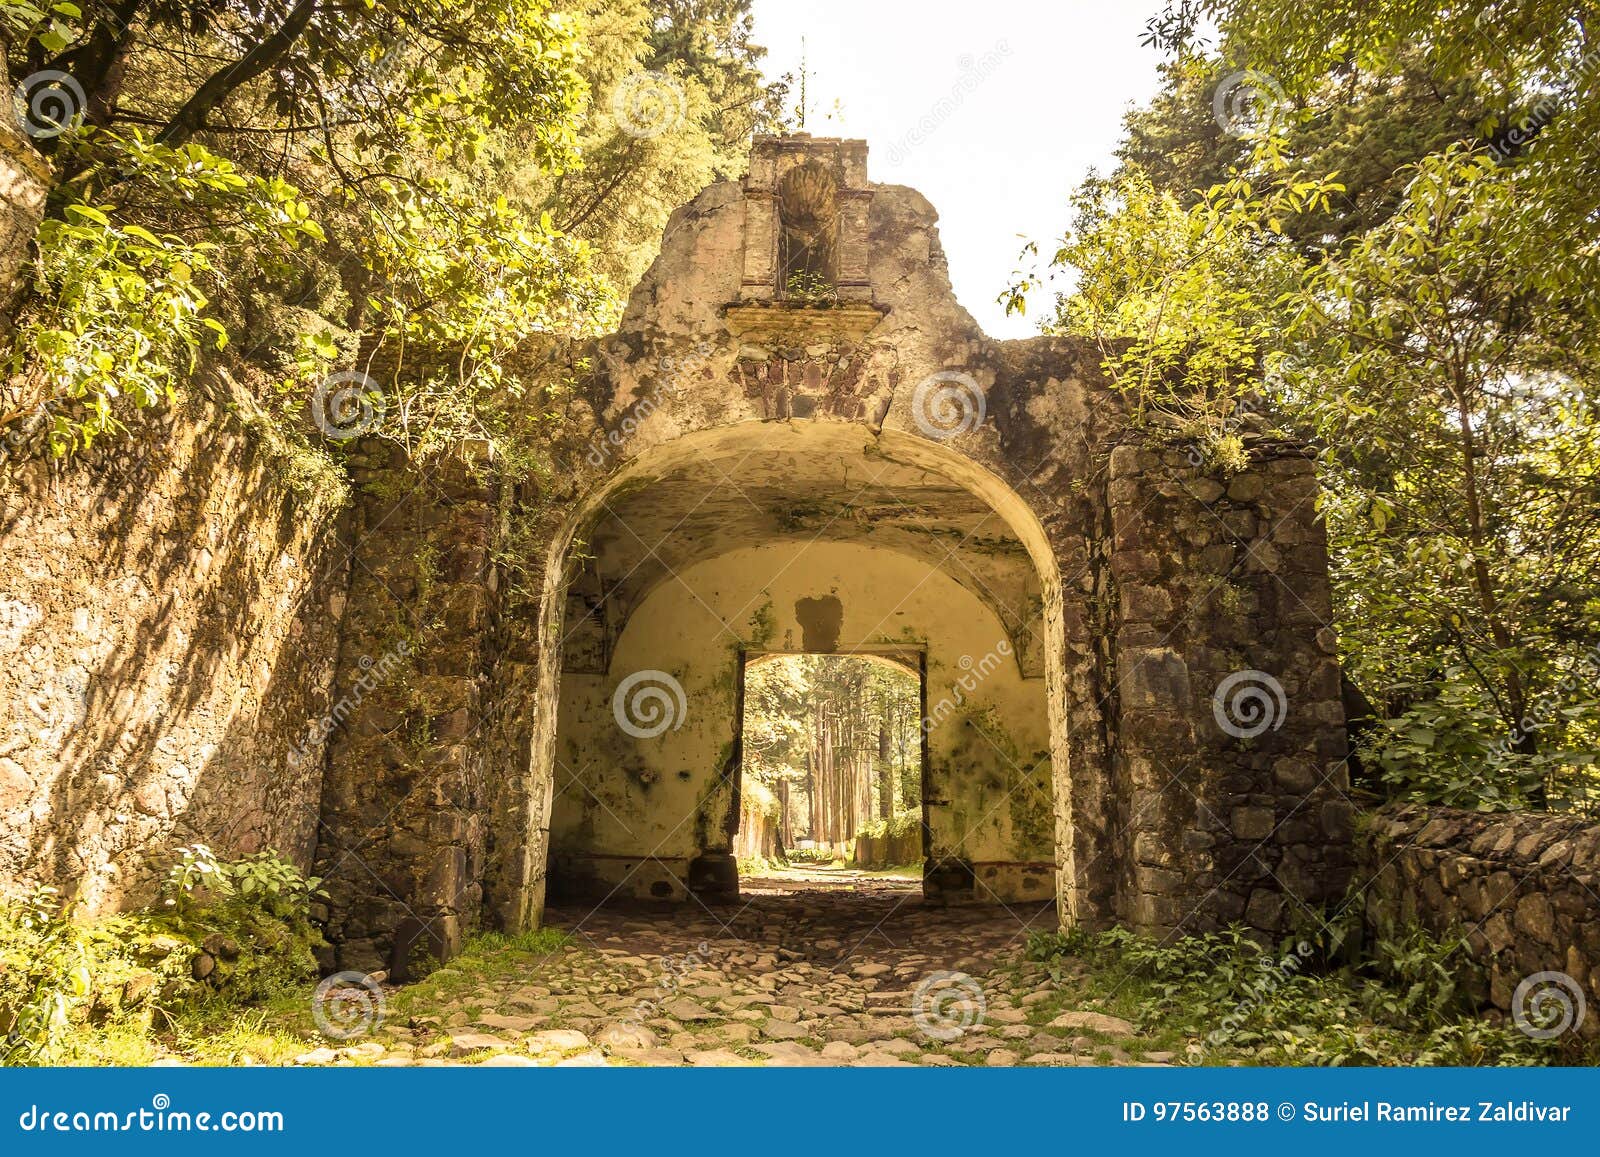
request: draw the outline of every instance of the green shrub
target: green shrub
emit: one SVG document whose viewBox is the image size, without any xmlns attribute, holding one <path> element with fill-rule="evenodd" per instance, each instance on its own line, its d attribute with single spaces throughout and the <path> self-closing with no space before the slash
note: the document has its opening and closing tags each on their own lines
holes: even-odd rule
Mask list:
<svg viewBox="0 0 1600 1157">
<path fill-rule="evenodd" d="M 841 858 L 841 853 L 831 849 L 818 847 L 789 849 L 785 854 L 791 864 L 830 864 Z"/>
<path fill-rule="evenodd" d="M 90 980 L 87 951 L 72 928 L 56 917 L 60 907 L 56 888 L 39 887 L 0 908 L 0 1028 L 5 1034 L 0 1056 L 7 1066 L 49 1055 L 69 1024 L 70 1011 L 90 993 Z"/>
<path fill-rule="evenodd" d="M 1355 954 L 1340 928 L 1268 949 L 1238 927 L 1163 943 L 1118 928 L 1093 934 L 1077 927 L 1065 933 L 1031 933 L 1027 957 L 1048 964 L 1059 982 L 1065 958 L 1080 960 L 1093 985 L 1134 1005 L 1132 1016 L 1143 1030 L 1174 1030 L 1194 1040 L 1188 1059 L 1196 1063 L 1251 1063 L 1285 1065 L 1388 1065 L 1393 1064 L 1516 1065 L 1558 1062 L 1577 1042 L 1538 1042 L 1509 1027 L 1480 1019 L 1466 982 L 1473 972 L 1459 940 L 1439 940 L 1417 929 L 1374 943 L 1365 954 Z"/>
<path fill-rule="evenodd" d="M 866 824 L 857 830 L 856 835 L 877 838 L 889 837 L 896 838 L 907 836 L 920 830 L 922 819 L 920 810 L 907 810 L 896 813 L 888 819 L 877 819 Z"/>
<path fill-rule="evenodd" d="M 153 909 L 81 922 L 74 920 L 53 888 L 40 888 L 0 907 L 0 1055 L 6 1064 L 59 1064 L 70 1055 L 73 1034 L 83 1028 L 126 1027 L 144 1031 L 166 1028 L 181 1011 L 216 1005 L 232 1007 L 257 1003 L 316 976 L 315 950 L 323 942 L 308 918 L 311 900 L 320 894 L 317 884 L 271 851 L 223 862 L 203 845 L 183 849 L 168 878 L 165 900 Z"/>
</svg>

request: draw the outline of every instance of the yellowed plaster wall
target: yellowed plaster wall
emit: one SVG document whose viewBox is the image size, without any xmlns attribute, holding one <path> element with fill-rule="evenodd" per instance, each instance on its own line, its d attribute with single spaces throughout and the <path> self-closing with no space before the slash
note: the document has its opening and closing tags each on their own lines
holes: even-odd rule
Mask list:
<svg viewBox="0 0 1600 1157">
<path fill-rule="evenodd" d="M 837 650 L 902 646 L 927 653 L 929 796 L 929 813 L 934 853 L 989 864 L 1047 863 L 1053 859 L 1051 769 L 1044 679 L 1023 679 L 1000 620 L 973 594 L 925 561 L 861 544 L 784 542 L 738 549 L 682 569 L 643 599 L 620 636 L 607 675 L 563 675 L 551 843 L 556 873 L 587 872 L 626 895 L 682 896 L 687 863 L 701 850 L 726 850 L 731 791 L 722 776 L 731 769 L 740 650 L 808 651 L 803 619 L 817 620 L 796 607 L 801 600 L 837 598 L 842 606 Z M 664 671 L 683 687 L 682 716 L 658 737 L 634 738 L 619 726 L 612 703 L 618 685 L 638 671 Z M 977 899 L 1019 899 L 1015 887 L 996 882 L 997 895 Z"/>
</svg>

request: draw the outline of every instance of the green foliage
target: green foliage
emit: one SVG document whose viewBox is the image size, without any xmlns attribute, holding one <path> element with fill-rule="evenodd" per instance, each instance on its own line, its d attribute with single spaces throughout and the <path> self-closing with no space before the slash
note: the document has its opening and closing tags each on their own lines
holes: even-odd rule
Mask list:
<svg viewBox="0 0 1600 1157">
<path fill-rule="evenodd" d="M 1059 980 L 1064 962 L 1080 960 L 1095 988 L 1132 1002 L 1135 1019 L 1146 1029 L 1174 1030 L 1194 1039 L 1187 1058 L 1195 1064 L 1246 1063 L 1281 1065 L 1507 1065 L 1560 1063 L 1574 1045 L 1533 1040 L 1512 1028 L 1480 1019 L 1461 982 L 1472 971 L 1460 941 L 1440 941 L 1418 930 L 1378 943 L 1364 956 L 1353 955 L 1338 930 L 1314 943 L 1299 940 L 1269 950 L 1239 928 L 1161 943 L 1118 928 L 1104 932 L 1030 933 L 1027 957 L 1050 963 Z"/>
<path fill-rule="evenodd" d="M 573 941 L 571 936 L 555 928 L 543 927 L 512 934 L 493 932 L 479 933 L 468 940 L 463 948 L 460 958 L 472 958 L 491 953 L 504 952 L 547 955 L 564 947 Z"/>
<path fill-rule="evenodd" d="M 1223 444 L 1239 406 L 1260 382 L 1262 360 L 1277 343 L 1281 320 L 1273 305 L 1294 283 L 1298 259 L 1282 237 L 1283 219 L 1324 206 L 1339 187 L 1331 178 L 1308 178 L 1291 171 L 1265 144 L 1258 157 L 1274 171 L 1272 180 L 1258 183 L 1239 173 L 1199 194 L 1191 204 L 1155 187 L 1145 173 L 1130 168 L 1111 181 L 1092 177 L 1074 199 L 1075 224 L 1050 259 L 1050 267 L 1075 271 L 1075 291 L 1057 298 L 1055 315 L 1042 328 L 1091 338 L 1105 351 L 1104 365 L 1116 385 L 1130 394 L 1136 421 L 1153 412 L 1167 416 L 1169 426 L 1190 427 L 1224 459 L 1237 456 Z M 1007 312 L 1025 312 L 1028 294 L 1046 284 L 1038 275 L 1024 276 L 1006 297 Z"/>
<path fill-rule="evenodd" d="M 59 896 L 55 888 L 38 887 L 0 908 L 0 1030 L 5 1033 L 0 1045 L 0 1059 L 8 1066 L 51 1057 L 70 1027 L 70 1011 L 89 994 L 91 983 L 87 952 L 75 930 L 58 918 Z"/>
<path fill-rule="evenodd" d="M 168 905 L 182 908 L 193 905 L 214 907 L 231 903 L 260 906 L 275 916 L 304 917 L 313 901 L 328 897 L 318 877 L 306 877 L 293 865 L 269 850 L 250 854 L 233 861 L 220 861 L 207 845 L 197 844 L 182 848 L 168 875 Z"/>
<path fill-rule="evenodd" d="M 622 293 L 650 260 L 669 212 L 714 177 L 736 170 L 752 130 L 773 127 L 783 88 L 761 79 L 747 0 L 470 0 L 450 6 L 404 0 L 341 9 L 313 3 L 205 8 L 159 0 L 1 7 L 12 82 L 42 71 L 66 71 L 83 97 L 66 132 L 37 139 L 56 167 L 31 291 L 23 302 L 0 394 L 0 428 L 23 428 L 59 455 L 123 427 L 133 411 L 170 404 L 200 359 L 254 363 L 252 418 L 276 424 L 281 441 L 325 449 L 314 386 L 364 351 L 385 412 L 368 436 L 393 439 L 423 459 L 449 452 L 465 439 L 494 444 L 503 470 L 537 476 L 567 411 L 572 343 L 613 323 Z M 667 77 L 683 96 L 676 115 L 643 136 L 618 123 L 619 89 L 642 73 Z"/>
<path fill-rule="evenodd" d="M 834 849 L 822 847 L 790 848 L 786 853 L 786 857 L 791 864 L 813 864 L 830 865 L 840 860 L 840 854 Z"/>
<path fill-rule="evenodd" d="M 922 822 L 921 810 L 900 810 L 888 819 L 878 819 L 865 824 L 857 830 L 857 835 L 875 838 L 901 838 L 914 834 L 920 830 Z"/>
<path fill-rule="evenodd" d="M 6 1064 L 69 1064 L 81 1054 L 87 1035 L 113 1033 L 134 1037 L 168 1026 L 185 1013 L 253 1005 L 306 982 L 317 973 L 313 951 L 322 941 L 309 922 L 309 906 L 318 884 L 268 851 L 224 862 L 200 844 L 184 850 L 169 874 L 167 902 L 156 909 L 79 923 L 63 908 L 54 889 L 41 888 L 0 907 L 0 1046 Z"/>
<path fill-rule="evenodd" d="M 1176 50 L 1157 101 L 1130 116 L 1118 171 L 1089 181 L 1074 201 L 1075 223 L 1051 262 L 1074 286 L 1056 299 L 1046 327 L 1095 337 L 1115 382 L 1132 392 L 1134 414 L 1193 446 L 1195 463 L 1224 472 L 1241 465 L 1251 433 L 1287 432 L 1319 445 L 1342 665 L 1378 711 L 1364 745 L 1373 787 L 1391 794 L 1482 807 L 1595 805 L 1600 711 L 1588 657 L 1600 639 L 1600 435 L 1594 366 L 1600 363 L 1600 246 L 1586 188 L 1600 108 L 1592 81 L 1597 63 L 1561 20 L 1427 3 L 1372 19 L 1350 5 L 1319 9 L 1312 20 L 1283 21 L 1271 7 L 1240 0 L 1178 0 L 1152 25 L 1151 40 Z M 1247 67 L 1265 88 L 1282 87 L 1279 114 L 1247 139 L 1228 134 L 1213 112 L 1220 85 Z M 1214 54 L 1197 43 L 1208 17 L 1222 29 Z M 1048 282 L 1035 274 L 1012 291 L 1013 307 Z M 1478 20 L 1505 31 L 1491 46 Z"/>
<path fill-rule="evenodd" d="M 567 6 L 582 23 L 585 54 L 578 68 L 588 87 L 588 105 L 578 119 L 578 145 L 583 164 L 554 176 L 515 164 L 508 175 L 510 186 L 550 213 L 559 229 L 592 245 L 596 267 L 619 296 L 629 290 L 654 258 L 670 213 L 714 180 L 741 176 L 751 134 L 778 130 L 786 84 L 766 82 L 759 67 L 765 50 L 754 42 L 751 0 L 574 0 Z M 661 99 L 642 135 L 619 120 L 617 106 L 627 107 L 630 89 L 642 77 L 653 77 L 648 87 Z"/>
<path fill-rule="evenodd" d="M 1511 810 L 1525 806 L 1544 784 L 1548 761 L 1505 749 L 1503 723 L 1482 689 L 1457 668 L 1446 672 L 1442 682 L 1426 684 L 1417 689 L 1425 695 L 1365 740 L 1363 756 L 1377 768 L 1392 797 L 1485 811 Z"/>
<path fill-rule="evenodd" d="M 171 400 L 180 381 L 194 366 L 204 343 L 219 350 L 227 343 L 227 328 L 208 312 L 208 285 L 227 276 L 217 257 L 226 246 L 241 245 L 262 265 L 322 236 L 294 190 L 282 182 L 241 175 L 231 163 L 194 142 L 175 148 L 152 143 L 135 129 L 123 136 L 103 131 L 86 135 L 79 143 L 102 164 L 116 166 L 121 180 L 113 195 L 93 204 L 94 189 L 72 185 L 60 191 L 59 215 L 48 216 L 39 228 L 35 299 L 20 317 L 7 368 L 13 379 L 28 383 L 15 401 L 17 410 L 48 413 L 48 443 L 57 454 L 88 446 L 97 436 L 120 429 L 126 413 Z M 207 240 L 191 241 L 175 232 L 157 233 L 129 218 L 143 215 L 135 207 L 143 197 L 180 202 L 215 221 L 226 218 Z"/>
<path fill-rule="evenodd" d="M 1087 958 L 1093 951 L 1097 940 L 1095 934 L 1082 925 L 1074 925 L 1062 932 L 1033 929 L 1028 932 L 1025 942 L 1024 953 L 1026 959 L 1049 963 L 1065 958 Z"/>
<path fill-rule="evenodd" d="M 0 3 L 0 28 L 4 29 L 9 39 L 20 43 L 37 42 L 45 51 L 60 52 L 72 41 L 75 23 L 84 15 L 76 4 L 65 2 L 42 5 L 15 0 Z"/>
<path fill-rule="evenodd" d="M 785 299 L 811 304 L 830 304 L 837 299 L 837 288 L 826 278 L 810 271 L 798 271 L 790 274 L 785 283 Z"/>
</svg>

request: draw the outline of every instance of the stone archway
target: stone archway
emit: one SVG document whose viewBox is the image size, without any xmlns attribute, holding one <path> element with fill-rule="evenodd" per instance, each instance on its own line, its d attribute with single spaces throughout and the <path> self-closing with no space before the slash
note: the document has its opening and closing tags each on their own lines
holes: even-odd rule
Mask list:
<svg viewBox="0 0 1600 1157">
<path fill-rule="evenodd" d="M 753 423 L 699 432 L 642 455 L 574 514 L 547 566 L 567 582 L 559 625 L 561 671 L 545 671 L 540 699 L 559 698 L 558 718 L 543 713 L 533 745 L 532 798 L 552 799 L 552 888 L 561 895 L 681 898 L 700 876 L 704 893 L 728 888 L 736 792 L 739 670 L 748 651 L 854 653 L 897 647 L 919 652 L 927 667 L 926 758 L 930 785 L 928 896 L 946 903 L 1025 901 L 1057 894 L 1057 830 L 1070 831 L 1070 736 L 1048 684 L 1062 680 L 1061 587 L 1041 529 L 1025 503 L 995 476 L 943 445 L 839 423 Z M 627 714 L 632 697 L 673 717 L 634 726 Z"/>
<path fill-rule="evenodd" d="M 833 630 L 831 612 L 802 623 L 796 604 L 837 596 L 840 641 L 851 628 L 849 585 L 898 565 L 937 570 L 968 616 L 1014 644 L 1018 681 L 1042 683 L 1044 718 L 1016 724 L 1049 735 L 1057 893 L 1065 920 L 1166 934 L 1239 922 L 1271 935 L 1285 931 L 1302 911 L 1342 895 L 1351 865 L 1344 729 L 1314 464 L 1303 446 L 1244 435 L 1248 466 L 1219 475 L 1177 435 L 1132 425 L 1091 344 L 1059 337 L 997 342 L 982 333 L 952 295 L 932 208 L 915 190 L 868 181 L 865 143 L 799 136 L 758 139 L 745 180 L 712 185 L 671 217 L 658 260 L 633 293 L 618 332 L 596 344 L 574 420 L 581 430 L 535 498 L 487 460 L 423 479 L 395 456 L 360 459 L 363 493 L 338 684 L 356 685 L 425 595 L 429 631 L 407 653 L 413 677 L 370 689 L 331 744 L 322 804 L 319 870 L 331 876 L 328 929 L 342 967 L 397 967 L 420 948 L 442 959 L 474 925 L 525 928 L 541 917 L 563 689 L 591 679 L 591 716 L 613 696 L 647 600 L 738 548 L 792 552 L 809 537 L 872 562 L 835 565 L 842 594 L 823 586 L 772 593 L 796 637 Z M 540 589 L 507 589 L 494 556 L 534 508 L 550 518 Z M 753 637 L 751 589 L 712 616 L 726 645 Z M 715 681 L 728 662 L 708 653 L 678 660 L 683 678 Z M 718 588 L 783 572 L 775 557 L 723 572 Z M 699 775 L 720 764 L 715 750 L 656 773 Z M 718 817 L 696 797 L 691 821 L 714 833 Z M 977 890 L 981 865 L 1003 857 L 967 848 Z M 1239 703 L 1265 705 L 1265 721 L 1232 715 Z M 804 285 L 783 272 L 802 253 Z M 586 571 L 578 541 L 599 560 Z"/>
</svg>

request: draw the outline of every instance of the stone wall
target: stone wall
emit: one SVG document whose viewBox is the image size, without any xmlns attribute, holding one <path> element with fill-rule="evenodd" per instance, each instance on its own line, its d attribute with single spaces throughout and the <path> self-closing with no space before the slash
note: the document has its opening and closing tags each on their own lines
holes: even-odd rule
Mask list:
<svg viewBox="0 0 1600 1157">
<path fill-rule="evenodd" d="M 1207 473 L 1180 447 L 1133 428 L 1092 344 L 1064 339 L 994 342 L 954 298 L 932 208 L 916 191 L 867 181 L 863 144 L 796 137 L 758 140 L 749 181 L 716 183 L 671 217 L 658 260 L 633 294 L 618 332 L 595 345 L 544 477 L 509 478 L 481 445 L 421 466 L 384 443 L 343 447 L 357 497 L 344 520 L 297 500 L 263 443 L 205 399 L 65 466 L 34 464 L 7 472 L 0 543 L 0 698 L 8 712 L 0 759 L 0 875 L 70 883 L 94 907 L 145 898 L 173 844 L 204 839 L 226 853 L 273 845 L 327 878 L 330 965 L 406 973 L 418 956 L 448 958 L 476 925 L 522 929 L 540 919 L 552 831 L 566 875 L 653 895 L 727 891 L 738 827 L 738 664 L 760 652 L 904 651 L 926 668 L 927 898 L 948 903 L 1059 896 L 1064 919 L 1162 932 L 1242 921 L 1269 932 L 1343 889 L 1350 813 L 1338 764 L 1344 744 L 1314 468 L 1298 447 L 1255 441 L 1243 473 Z M 774 272 L 816 213 L 837 215 L 834 297 L 797 296 Z M 619 730 L 618 688 L 635 674 L 672 676 L 686 698 L 673 727 L 643 740 Z M 1226 727 L 1217 700 L 1237 676 L 1265 679 L 1272 718 L 1246 734 Z"/>
<path fill-rule="evenodd" d="M 922 832 L 914 830 L 903 834 L 876 836 L 859 835 L 855 838 L 851 861 L 854 866 L 868 869 L 892 867 L 916 863 L 922 859 Z"/>
<path fill-rule="evenodd" d="M 392 444 L 373 442 L 354 449 L 348 457 L 357 497 L 342 548 L 351 556 L 350 607 L 343 630 L 333 694 L 339 726 L 333 731 L 322 803 L 316 868 L 328 891 L 327 937 L 338 946 L 332 962 L 341 968 L 387 969 L 400 979 L 419 958 L 447 959 L 480 921 L 490 812 L 488 702 L 492 615 L 499 580 L 489 561 L 498 524 L 498 488 L 484 476 L 487 463 L 460 456 L 418 469 Z"/>
<path fill-rule="evenodd" d="M 1511 1011 L 1518 984 L 1540 972 L 1561 972 L 1581 987 L 1590 1010 L 1580 1029 L 1587 1037 L 1600 1034 L 1600 884 L 1600 825 L 1589 820 L 1539 813 L 1486 815 L 1458 810 L 1407 805 L 1387 808 L 1365 818 L 1358 844 L 1366 926 L 1379 937 L 1416 924 L 1445 939 L 1463 938 L 1473 959 L 1483 966 L 1484 975 L 1478 996 L 1498 1008 Z"/>
<path fill-rule="evenodd" d="M 66 462 L 18 458 L 0 465 L 0 882 L 8 891 L 33 883 L 57 883 L 94 911 L 148 901 L 175 847 L 199 840 L 228 855 L 271 847 L 308 869 L 315 842 L 324 743 L 313 724 L 326 715 L 346 577 L 343 554 L 336 549 L 337 482 L 317 504 L 302 500 L 285 480 L 285 460 L 206 394 L 225 389 L 221 378 L 198 383 L 182 404 Z"/>
</svg>

